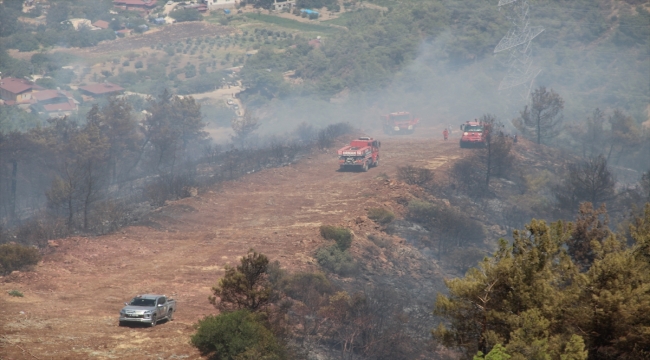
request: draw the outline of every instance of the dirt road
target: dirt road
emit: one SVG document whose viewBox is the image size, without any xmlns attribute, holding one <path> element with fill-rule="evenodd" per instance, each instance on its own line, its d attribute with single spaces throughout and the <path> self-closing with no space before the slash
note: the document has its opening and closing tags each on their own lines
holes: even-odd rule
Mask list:
<svg viewBox="0 0 650 360">
<path fill-rule="evenodd" d="M 382 137 L 382 156 L 380 166 L 367 172 L 338 172 L 335 151 L 318 152 L 294 165 L 262 171 L 207 190 L 196 197 L 180 200 L 159 209 L 138 226 L 132 226 L 112 235 L 89 238 L 79 237 L 59 240 L 33 272 L 13 274 L 0 279 L 0 359 L 197 359 L 201 356 L 188 343 L 196 320 L 215 311 L 207 300 L 211 288 L 222 274 L 224 264 L 234 264 L 250 247 L 260 251 L 290 270 L 315 270 L 314 251 L 324 243 L 317 231 L 320 224 L 354 224 L 357 217 L 366 213 L 365 209 L 381 204 L 392 206 L 400 186 L 383 179 L 385 175 L 394 180 L 397 165 L 413 164 L 443 171 L 448 161 L 463 154 L 456 141 L 445 142 L 419 137 Z M 164 293 L 177 299 L 179 306 L 174 321 L 149 328 L 118 327 L 117 316 L 123 302 L 140 293 Z M 15 289 L 24 293 L 24 297 L 10 297 L 7 292 Z"/>
</svg>

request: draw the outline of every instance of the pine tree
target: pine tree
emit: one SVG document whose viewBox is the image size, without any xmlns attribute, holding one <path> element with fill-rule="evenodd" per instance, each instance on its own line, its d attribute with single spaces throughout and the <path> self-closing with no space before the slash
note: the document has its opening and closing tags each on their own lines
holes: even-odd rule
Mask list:
<svg viewBox="0 0 650 360">
<path fill-rule="evenodd" d="M 601 243 L 592 240 L 596 257 L 581 283 L 582 292 L 575 306 L 570 309 L 569 324 L 579 331 L 589 334 L 586 343 L 590 359 L 607 359 L 611 358 L 634 359 L 647 358 L 650 354 L 650 266 L 648 248 L 650 241 L 650 204 L 646 204 L 644 216 L 637 219 L 631 227 L 630 232 L 634 242 L 633 246 L 627 246 L 626 239 L 621 236 L 611 235 Z"/>
<path fill-rule="evenodd" d="M 599 218 L 607 216 L 603 208 L 596 211 L 585 205 L 576 226 L 570 223 L 557 222 L 550 225 L 534 220 L 522 231 L 515 231 L 512 247 L 501 239 L 498 250 L 492 258 L 486 259 L 468 272 L 465 278 L 445 281 L 450 295 L 438 295 L 433 313 L 446 319 L 432 334 L 443 344 L 464 350 L 466 359 L 479 350 L 483 353 L 496 344 L 503 344 L 511 360 L 543 359 L 562 360 L 640 359 L 650 358 L 650 202 L 643 216 L 634 220 L 629 230 L 630 244 L 625 236 L 611 233 Z M 584 272 L 580 273 L 565 250 L 568 241 L 578 238 L 589 244 L 589 261 L 585 262 Z"/>
</svg>

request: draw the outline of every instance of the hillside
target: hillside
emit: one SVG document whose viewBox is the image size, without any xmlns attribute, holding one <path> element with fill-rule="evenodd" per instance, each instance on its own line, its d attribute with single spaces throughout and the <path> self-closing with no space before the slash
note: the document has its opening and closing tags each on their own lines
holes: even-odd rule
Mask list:
<svg viewBox="0 0 650 360">
<path fill-rule="evenodd" d="M 1 345 L 5 356 L 20 358 L 28 351 L 36 357 L 58 359 L 80 357 L 105 358 L 139 356 L 150 358 L 200 357 L 186 341 L 193 332 L 192 324 L 204 316 L 216 312 L 207 300 L 209 290 L 223 274 L 223 265 L 235 263 L 250 247 L 263 252 L 290 271 L 319 269 L 313 257 L 315 250 L 325 242 L 318 233 L 319 224 L 347 225 L 356 233 L 352 252 L 365 268 L 357 281 L 358 285 L 387 281 L 397 288 L 410 287 L 417 313 L 425 315 L 430 311 L 435 289 L 441 289 L 444 274 L 436 262 L 402 239 L 392 236 L 390 246 L 381 249 L 367 239 L 367 234 L 380 234 L 379 227 L 365 217 L 366 208 L 381 206 L 404 212 L 397 201 L 413 189 L 395 180 L 396 167 L 406 163 L 430 168 L 437 172 L 444 172 L 450 160 L 463 154 L 456 141 L 446 142 L 420 137 L 415 139 L 391 138 L 382 141 L 382 165 L 366 173 L 342 173 L 337 171 L 337 160 L 330 152 L 316 153 L 294 165 L 276 169 L 268 169 L 202 192 L 198 196 L 173 202 L 155 211 L 140 223 L 110 235 L 84 238 L 78 237 L 51 241 L 44 259 L 33 272 L 18 272 L 0 279 L 0 297 L 4 304 L 0 312 L 3 335 Z M 134 295 L 148 292 L 165 293 L 178 299 L 179 309 L 173 322 L 150 329 L 118 327 L 117 316 L 122 303 Z M 9 297 L 6 292 L 14 289 L 24 292 L 25 298 Z"/>
<path fill-rule="evenodd" d="M 379 352 L 409 350 L 402 358 L 456 359 L 503 345 L 519 358 L 565 358 L 564 350 L 587 351 L 591 360 L 609 351 L 637 351 L 635 343 L 650 344 L 645 325 L 650 298 L 632 296 L 648 289 L 645 245 L 638 239 L 650 233 L 650 206 L 646 231 L 631 233 L 650 194 L 650 7 L 638 0 L 528 0 L 530 25 L 545 28 L 531 43 L 531 59 L 540 72 L 528 91 L 497 91 L 507 71 L 508 55 L 494 53 L 495 46 L 509 30 L 508 20 L 496 1 L 446 0 L 299 0 L 299 5 L 318 9 L 321 16 L 271 9 L 270 0 L 250 0 L 231 11 L 177 10 L 178 23 L 160 23 L 157 18 L 184 4 L 159 2 L 150 12 L 115 7 L 111 0 L 48 1 L 48 7 L 7 0 L 0 3 L 0 68 L 4 82 L 26 87 L 25 96 L 0 102 L 0 251 L 20 250 L 44 256 L 33 269 L 8 263 L 15 254 L 0 253 L 0 280 L 0 358 L 145 358 L 204 359 L 189 340 L 202 320 L 218 311 L 207 301 L 215 285 L 252 248 L 282 266 L 260 274 L 278 296 L 268 307 L 286 310 L 287 327 L 254 316 L 272 338 L 283 338 L 303 352 L 293 358 L 395 360 Z M 123 302 L 141 293 L 166 293 L 180 303 L 174 320 L 154 328 L 118 327 L 117 316 Z M 380 166 L 367 172 L 338 172 L 336 149 L 362 133 L 382 141 Z M 380 115 L 406 110 L 421 120 L 413 136 L 388 136 L 381 132 Z M 512 234 L 531 223 L 554 244 L 553 255 L 535 270 L 526 257 L 544 254 L 525 232 Z M 480 149 L 460 149 L 458 125 L 480 118 L 482 135 L 490 145 Z M 625 313 L 620 326 L 602 341 L 598 324 L 586 335 L 575 319 L 622 318 L 615 308 Z M 498 279 L 496 300 L 521 296 L 489 323 L 485 298 Z M 325 239 L 320 225 L 333 225 L 354 233 L 350 250 Z M 618 304 L 604 310 L 582 305 L 599 297 L 588 292 L 595 288 L 617 294 Z M 606 257 L 605 269 L 624 281 L 598 285 L 598 273 Z M 111 97 L 87 90 L 89 85 L 116 89 Z M 535 124 L 535 116 L 522 110 L 536 107 L 548 123 Z M 72 27 L 87 20 L 110 28 Z M 616 267 L 628 260 L 636 275 Z M 522 278 L 534 285 L 507 288 Z M 53 104 L 63 100 L 72 108 L 65 112 Z M 323 283 L 299 283 L 303 274 Z M 522 340 L 530 324 L 538 335 Z M 453 130 L 450 141 L 441 140 L 443 129 Z M 448 337 L 441 323 L 462 335 Z M 567 221 L 582 222 L 577 234 Z M 535 277 L 517 276 L 526 267 Z M 586 360 L 587 353 L 566 359 Z M 468 283 L 474 292 L 461 294 Z M 492 285 L 482 281 L 495 275 Z"/>
</svg>

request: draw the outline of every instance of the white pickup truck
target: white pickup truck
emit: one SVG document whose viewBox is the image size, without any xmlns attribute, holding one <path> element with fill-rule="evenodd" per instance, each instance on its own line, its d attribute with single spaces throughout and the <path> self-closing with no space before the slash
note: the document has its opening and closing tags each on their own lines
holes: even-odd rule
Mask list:
<svg viewBox="0 0 650 360">
<path fill-rule="evenodd" d="M 120 312 L 119 325 L 123 326 L 128 323 L 143 323 L 148 324 L 152 327 L 156 326 L 157 322 L 163 320 L 173 321 L 173 315 L 176 310 L 176 301 L 172 299 L 168 299 L 165 295 L 146 294 L 134 297 L 129 303 L 125 303 L 125 307 Z"/>
</svg>

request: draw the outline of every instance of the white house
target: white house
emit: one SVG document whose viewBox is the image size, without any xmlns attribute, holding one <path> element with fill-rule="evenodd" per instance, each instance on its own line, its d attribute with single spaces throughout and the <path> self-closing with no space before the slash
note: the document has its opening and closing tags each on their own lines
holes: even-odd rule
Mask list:
<svg viewBox="0 0 650 360">
<path fill-rule="evenodd" d="M 231 8 L 235 8 L 235 5 L 239 2 L 235 0 L 204 0 L 205 3 L 210 10 L 217 9 Z"/>
<path fill-rule="evenodd" d="M 287 9 L 292 10 L 295 5 L 296 1 L 294 0 L 274 0 L 274 4 L 273 5 L 275 10 L 277 11 Z"/>
</svg>

